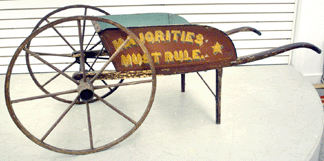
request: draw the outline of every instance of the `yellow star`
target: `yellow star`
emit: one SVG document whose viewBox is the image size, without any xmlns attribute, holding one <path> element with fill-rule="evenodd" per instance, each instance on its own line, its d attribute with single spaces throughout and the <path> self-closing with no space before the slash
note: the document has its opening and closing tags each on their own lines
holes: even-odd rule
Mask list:
<svg viewBox="0 0 324 161">
<path fill-rule="evenodd" d="M 213 47 L 212 45 L 212 47 L 214 51 L 213 52 L 214 56 L 215 55 L 219 53 L 224 54 L 222 52 L 223 46 L 224 45 L 222 45 L 217 42 L 216 43 Z"/>
</svg>

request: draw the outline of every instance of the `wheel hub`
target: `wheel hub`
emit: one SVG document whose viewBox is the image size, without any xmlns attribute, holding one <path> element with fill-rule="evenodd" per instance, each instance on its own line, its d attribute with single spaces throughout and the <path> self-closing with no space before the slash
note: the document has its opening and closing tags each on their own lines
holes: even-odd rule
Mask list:
<svg viewBox="0 0 324 161">
<path fill-rule="evenodd" d="M 84 101 L 91 101 L 93 99 L 94 95 L 94 89 L 92 83 L 87 80 L 86 82 L 82 80 L 81 80 L 79 85 L 78 88 L 78 92 L 81 100 Z"/>
<path fill-rule="evenodd" d="M 88 50 L 87 51 L 83 51 L 83 52 L 85 56 L 85 58 L 95 58 L 100 52 L 101 51 Z M 81 51 L 75 51 L 72 53 L 72 57 L 76 58 L 80 58 L 81 56 Z"/>
</svg>

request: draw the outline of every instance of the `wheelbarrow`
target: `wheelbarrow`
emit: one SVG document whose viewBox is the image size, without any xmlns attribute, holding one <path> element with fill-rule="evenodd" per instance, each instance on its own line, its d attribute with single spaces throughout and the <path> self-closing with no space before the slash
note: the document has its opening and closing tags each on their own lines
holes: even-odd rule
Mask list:
<svg viewBox="0 0 324 161">
<path fill-rule="evenodd" d="M 10 115 L 17 126 L 28 138 L 37 144 L 52 151 L 69 154 L 84 154 L 93 153 L 107 149 L 123 141 L 136 131 L 146 118 L 152 106 L 156 91 L 156 76 L 181 74 L 182 91 L 185 92 L 185 74 L 216 69 L 216 93 L 212 92 L 216 102 L 216 124 L 221 124 L 221 91 L 222 69 L 226 67 L 234 66 L 270 57 L 297 48 L 309 48 L 320 54 L 320 49 L 310 43 L 294 43 L 247 56 L 237 57 L 236 50 L 232 41 L 228 36 L 240 32 L 251 31 L 261 35 L 259 31 L 250 27 L 242 27 L 224 32 L 213 27 L 189 24 L 186 20 L 179 16 L 166 13 L 158 13 L 119 15 L 110 15 L 106 12 L 94 7 L 82 5 L 75 5 L 61 8 L 54 11 L 45 16 L 35 27 L 33 31 L 21 44 L 13 56 L 8 68 L 5 83 L 5 92 L 6 102 Z M 26 61 L 26 66 L 31 77 L 30 81 L 36 84 L 37 90 L 24 86 L 24 82 L 14 81 L 21 75 L 13 74 L 18 69 L 24 67 L 21 63 L 22 59 Z M 75 8 L 84 9 L 84 15 L 63 18 L 50 22 L 51 17 L 59 12 Z M 46 43 L 51 46 L 58 40 L 62 41 L 64 45 L 56 45 L 64 49 L 49 49 L 44 46 L 37 46 L 37 42 Z M 88 10 L 95 10 L 107 16 L 98 17 L 87 16 Z M 38 73 L 39 68 L 45 67 L 53 71 L 48 73 Z M 62 65 L 54 60 L 63 60 L 69 63 Z M 102 134 L 102 129 L 110 131 Z M 48 36 L 54 33 L 58 36 Z M 90 31 L 89 24 L 94 31 Z M 73 136 L 66 137 L 69 133 Z M 71 29 L 75 30 L 73 35 Z M 93 43 L 97 37 L 97 42 Z"/>
</svg>

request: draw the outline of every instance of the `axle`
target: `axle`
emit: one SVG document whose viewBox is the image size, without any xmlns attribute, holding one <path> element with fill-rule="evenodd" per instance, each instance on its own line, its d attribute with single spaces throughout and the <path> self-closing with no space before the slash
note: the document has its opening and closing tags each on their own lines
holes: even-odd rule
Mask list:
<svg viewBox="0 0 324 161">
<path fill-rule="evenodd" d="M 95 58 L 99 55 L 100 56 L 106 56 L 109 54 L 105 51 L 95 50 L 86 50 L 88 51 L 84 51 L 85 57 L 86 58 Z M 80 58 L 81 56 L 81 51 L 75 51 L 72 53 L 72 57 L 76 58 Z"/>
<path fill-rule="evenodd" d="M 82 101 L 91 101 L 94 95 L 94 89 L 92 83 L 89 82 L 89 80 L 88 78 L 86 82 L 85 82 L 82 80 L 81 80 L 77 90 L 78 90 L 79 95 Z"/>
</svg>

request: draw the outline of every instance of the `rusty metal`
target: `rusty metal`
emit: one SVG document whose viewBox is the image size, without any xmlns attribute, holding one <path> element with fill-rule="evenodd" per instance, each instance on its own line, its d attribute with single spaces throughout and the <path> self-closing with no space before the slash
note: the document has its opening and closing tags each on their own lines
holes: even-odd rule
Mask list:
<svg viewBox="0 0 324 161">
<path fill-rule="evenodd" d="M 218 68 L 217 70 L 216 68 L 216 98 L 215 96 L 216 102 L 216 124 L 220 124 L 221 122 L 221 90 L 222 74 L 222 68 Z"/>
<path fill-rule="evenodd" d="M 116 80 L 122 79 L 139 78 L 151 77 L 152 75 L 152 71 L 150 70 L 140 70 L 138 71 L 118 71 L 120 72 L 112 71 L 102 71 L 95 80 L 111 80 L 118 79 Z M 72 77 L 76 80 L 80 80 L 83 78 L 83 74 L 80 72 L 75 72 Z M 98 72 L 87 72 L 86 74 L 86 78 L 91 79 L 93 79 Z M 162 74 L 157 74 L 160 75 Z"/>
<path fill-rule="evenodd" d="M 5 81 L 5 92 L 6 102 L 10 115 L 17 126 L 30 140 L 43 147 L 56 152 L 71 154 L 85 154 L 92 153 L 104 150 L 119 143 L 134 133 L 143 122 L 147 116 L 152 106 L 156 89 L 156 73 L 153 65 L 153 61 L 146 48 L 132 32 L 126 28 L 116 23 L 109 20 L 97 17 L 83 16 L 78 16 L 74 17 L 70 17 L 61 19 L 50 23 L 36 30 L 22 42 L 13 56 L 8 68 Z M 41 57 L 25 47 L 35 37 L 44 31 L 62 23 L 73 21 L 77 23 L 84 20 L 95 21 L 100 21 L 114 25 L 124 32 L 136 42 L 146 56 L 150 67 L 151 78 L 144 81 L 135 81 L 124 83 L 120 83 L 112 85 L 93 86 L 93 82 L 89 81 L 82 83 L 77 82 L 75 85 L 75 89 L 71 90 L 62 91 L 54 93 L 44 92 L 46 94 L 22 98 L 15 100 L 11 98 L 10 91 L 10 87 L 12 72 L 16 61 L 24 49 L 32 56 L 37 58 Z M 100 146 L 93 146 L 91 126 L 90 113 L 87 114 L 88 127 L 89 133 L 89 148 L 81 150 L 66 149 L 53 146 L 45 142 L 49 135 L 53 135 L 52 132 L 66 115 L 79 101 L 80 97 L 84 91 L 88 92 L 89 91 L 97 100 L 102 102 L 109 108 L 133 124 L 133 126 L 124 134 L 117 139 Z M 13 104 L 20 103 L 28 104 L 29 101 L 52 97 L 62 96 L 63 95 L 78 92 L 79 93 L 60 116 L 46 132 L 43 136 L 38 137 L 28 131 L 16 115 Z M 109 87 L 128 86 L 138 84 L 142 84 L 144 83 L 148 83 L 152 84 L 148 102 L 141 117 L 135 120 L 136 119 L 130 117 L 121 111 L 115 106 L 104 100 L 96 94 L 96 90 Z M 63 71 L 61 71 L 49 63 L 45 60 L 40 58 L 41 61 L 58 72 L 70 79 L 70 77 Z M 84 95 L 85 105 L 89 108 L 91 97 L 90 99 L 87 94 Z M 82 42 L 82 32 L 79 32 L 80 42 Z M 85 76 L 80 80 L 88 80 Z M 77 80 L 71 79 L 72 83 Z M 81 54 L 81 58 L 86 55 Z M 98 71 L 97 74 L 101 75 Z M 109 59 L 113 61 L 113 58 Z M 84 66 L 84 61 L 82 62 Z"/>
<path fill-rule="evenodd" d="M 303 42 L 298 42 L 300 43 L 295 43 L 286 45 L 272 49 L 254 54 L 244 56 L 240 57 L 236 60 L 231 62 L 230 66 L 234 66 L 238 65 L 255 61 L 263 59 L 269 57 L 274 56 L 287 51 L 298 48 L 307 48 L 312 50 L 318 53 L 321 53 L 321 49 L 320 49 L 312 44 Z"/>
<path fill-rule="evenodd" d="M 233 43 L 225 33 L 217 29 L 208 26 L 186 25 L 174 25 L 172 26 L 142 27 L 140 28 L 129 28 L 133 33 L 139 37 L 153 57 L 157 74 L 161 74 L 165 75 L 170 74 L 177 74 L 214 69 L 218 67 L 229 66 L 231 61 L 236 60 L 236 51 Z M 117 71 L 127 71 L 146 70 L 145 61 L 142 55 L 138 50 L 138 47 L 134 46 L 131 41 L 121 53 L 120 57 L 113 62 Z M 114 53 L 116 47 L 126 39 L 126 35 L 121 35 L 119 31 L 115 29 L 105 30 L 99 33 L 99 35 L 108 53 Z"/>
<path fill-rule="evenodd" d="M 248 31 L 251 31 L 259 35 L 259 37 L 262 33 L 258 30 L 254 28 L 250 27 L 238 27 L 240 28 L 236 28 L 225 32 L 227 35 L 231 35 L 236 33 Z M 184 92 L 185 92 L 185 74 L 181 74 L 181 91 Z M 197 73 L 198 75 L 205 84 L 207 87 L 215 97 L 216 97 L 214 93 L 209 86 L 205 81 L 201 75 L 200 75 L 198 71 Z"/>
<path fill-rule="evenodd" d="M 80 84 L 77 89 L 78 91 L 78 95 L 79 95 L 81 100 L 84 101 L 91 101 L 94 96 L 94 88 L 92 83 L 90 83 L 89 79 L 86 78 L 86 77 L 82 77 L 84 78 L 83 81 L 81 78 Z M 85 82 L 84 79 L 86 80 Z"/>
<path fill-rule="evenodd" d="M 119 143 L 136 131 L 146 118 L 152 106 L 154 100 L 156 88 L 156 75 L 162 75 L 181 74 L 181 91 L 185 92 L 185 73 L 197 72 L 211 92 L 215 96 L 216 111 L 216 124 L 221 124 L 221 89 L 223 69 L 225 67 L 234 66 L 258 60 L 279 54 L 286 51 L 298 48 L 308 48 L 320 53 L 320 49 L 313 45 L 308 43 L 295 43 L 283 46 L 258 53 L 241 57 L 237 57 L 236 50 L 231 39 L 227 36 L 240 32 L 251 31 L 261 36 L 261 32 L 251 27 L 242 27 L 224 32 L 214 28 L 206 26 L 190 25 L 178 25 L 135 27 L 131 27 L 127 28 L 111 20 L 98 17 L 86 16 L 88 9 L 94 9 L 106 15 L 110 14 L 100 9 L 94 7 L 82 5 L 74 5 L 61 8 L 52 12 L 44 17 L 36 26 L 31 35 L 26 38 L 18 48 L 13 56 L 8 68 L 5 83 L 5 94 L 6 102 L 10 115 L 17 126 L 30 140 L 43 147 L 56 152 L 71 154 L 84 154 L 93 153 L 107 149 Z M 41 99 L 50 97 L 69 104 L 65 110 L 46 132 L 43 136 L 37 137 L 28 131 L 16 115 L 13 104 L 22 103 L 28 103 L 28 101 Z M 70 110 L 79 103 L 86 107 L 89 141 L 89 148 L 81 150 L 67 149 L 56 147 L 45 142 L 48 136 L 53 135 L 52 132 Z M 134 119 L 123 112 L 116 106 L 103 99 L 104 97 L 96 94 L 97 89 L 110 88 L 116 89 L 121 86 L 128 86 L 147 83 L 152 84 L 148 102 L 144 111 L 139 119 Z M 95 101 L 99 101 L 133 125 L 126 133 L 116 139 L 101 146 L 96 146 L 93 137 L 92 125 L 90 111 L 90 104 Z M 29 96 L 24 98 L 12 99 L 10 92 L 11 77 L 15 63 L 24 49 L 26 53 L 27 68 L 35 84 L 45 93 L 37 96 Z M 39 34 L 48 29 L 53 30 L 66 44 L 72 50 L 71 54 L 54 54 L 46 52 L 36 52 L 29 48 L 32 41 Z M 95 33 L 86 47 L 83 46 L 86 21 L 95 21 L 107 23 L 115 26 L 118 28 L 102 30 L 99 35 L 105 48 L 101 50 L 92 50 L 102 42 L 97 43 L 88 50 L 89 45 Z M 30 64 L 29 56 L 32 56 L 57 72 L 57 74 L 47 80 L 44 84 L 40 84 L 36 78 Z M 77 25 L 80 51 L 76 51 L 75 49 L 59 31 L 56 26 L 65 22 L 75 22 Z M 45 86 L 55 80 L 60 74 L 76 85 L 74 89 L 61 91 L 52 93 L 45 89 Z M 58 56 L 75 58 L 75 61 L 70 64 L 62 70 L 58 69 L 40 56 Z M 79 16 L 64 18 L 53 22 L 49 22 L 48 18 L 54 14 L 72 8 L 84 8 L 84 16 Z M 199 74 L 198 71 L 212 70 L 216 69 L 216 88 L 214 92 Z M 103 66 L 99 70 L 95 71 L 93 65 L 87 64 L 87 59 L 105 59 L 108 54 L 109 58 Z M 115 84 L 93 85 L 96 80 L 105 80 L 108 79 L 116 79 L 121 81 Z M 75 64 L 80 64 L 80 70 L 70 76 L 65 72 Z M 70 100 L 59 97 L 76 92 L 77 96 Z M 125 83 L 121 80 L 131 78 L 148 78 L 150 79 L 136 80 Z M 110 63 L 114 64 L 116 71 L 106 71 L 105 69 Z M 44 21 L 49 24 L 40 27 Z M 89 67 L 89 72 L 84 68 Z"/>
<path fill-rule="evenodd" d="M 237 28 L 224 32 L 228 35 L 231 35 L 239 32 L 250 31 L 251 31 L 259 35 L 260 37 L 262 33 L 258 30 L 254 28 L 250 27 L 239 27 L 241 28 Z"/>
<path fill-rule="evenodd" d="M 95 11 L 103 15 L 110 15 L 109 13 L 99 8 L 93 6 L 83 5 L 69 5 L 71 6 L 67 6 L 59 8 L 51 12 L 46 15 L 41 19 L 39 21 L 34 27 L 32 33 L 41 27 L 51 22 L 49 20 L 57 18 L 57 14 L 63 13 L 61 12 L 63 11 L 67 11 L 71 9 L 84 9 L 84 12 L 79 14 L 82 15 L 86 15 L 89 10 Z M 64 34 L 60 33 L 60 31 L 53 26 L 51 27 L 60 38 L 70 47 L 72 51 L 70 52 L 73 54 L 58 54 L 48 53 L 48 51 L 40 52 L 33 52 L 39 56 L 43 55 L 52 56 L 71 57 L 75 57 L 76 61 L 71 63 L 70 65 L 63 70 L 61 71 L 65 72 L 66 71 L 72 66 L 76 63 L 80 63 L 81 53 L 80 51 L 76 51 L 72 45 L 69 42 Z M 30 57 L 29 59 L 30 53 L 26 52 L 25 56 L 27 68 L 31 77 L 34 82 L 38 87 L 40 89 L 45 93 L 50 94 L 51 92 L 46 87 L 47 83 L 48 83 L 57 78 L 61 73 L 59 73 L 52 78 L 46 83 L 45 84 L 41 84 L 35 76 L 34 74 L 34 70 L 32 68 L 30 64 Z M 85 54 L 86 54 L 85 58 L 92 58 L 95 56 L 93 55 L 100 56 L 104 56 L 108 54 L 104 51 L 100 54 L 100 51 L 93 50 L 94 47 L 101 43 L 102 42 L 98 42 L 97 45 L 93 46 L 93 48 L 86 50 Z M 110 88 L 107 93 L 101 96 L 103 98 L 107 97 L 115 91 L 116 91 L 118 87 L 114 87 L 116 88 Z M 73 100 L 65 99 L 59 97 L 53 96 L 54 99 L 64 102 L 68 103 L 72 103 Z M 29 48 L 32 43 L 32 40 L 26 45 L 26 49 L 30 49 Z M 78 100 L 77 104 L 84 103 L 86 102 L 79 102 Z M 85 27 L 84 29 L 84 26 L 82 30 L 84 34 Z M 90 102 L 98 101 L 95 99 L 91 101 Z M 93 36 L 95 36 L 96 32 L 95 31 Z M 106 82 L 103 80 L 104 85 Z M 121 83 L 124 80 L 120 80 Z M 82 25 L 85 26 L 85 24 Z"/>
<path fill-rule="evenodd" d="M 181 92 L 185 92 L 185 74 L 181 74 Z"/>
<path fill-rule="evenodd" d="M 294 43 L 258 53 L 236 58 L 236 53 L 235 48 L 231 40 L 219 30 L 215 30 L 205 26 L 187 25 L 180 25 L 176 26 L 150 27 L 132 28 L 129 29 L 139 36 L 154 58 L 156 71 L 158 75 L 181 74 L 181 91 L 185 92 L 185 73 L 203 71 L 216 68 L 216 88 L 216 94 L 214 94 L 216 102 L 216 123 L 220 125 L 221 119 L 221 98 L 221 86 L 222 68 L 225 67 L 234 66 L 259 60 L 282 53 L 286 51 L 298 48 L 308 48 L 320 53 L 320 49 L 313 45 L 308 43 Z M 101 79 L 117 79 L 138 78 L 147 76 L 151 75 L 146 72 L 145 63 L 142 63 L 141 60 L 134 61 L 134 58 L 139 59 L 135 53 L 139 53 L 136 48 L 136 46 L 132 46 L 129 42 L 122 52 L 119 59 L 118 58 L 113 62 L 118 72 L 102 72 L 100 78 Z M 179 31 L 179 33 L 186 32 L 186 33 L 190 32 L 194 35 L 200 34 L 209 36 L 203 36 L 205 41 L 210 43 L 199 45 L 192 43 L 185 43 L 185 37 L 181 43 L 180 38 L 180 34 L 177 40 L 174 41 L 156 42 L 156 40 L 148 41 L 142 36 L 148 33 L 163 33 L 167 33 L 170 31 Z M 200 59 L 199 61 L 181 62 L 167 62 L 167 54 L 170 50 L 179 51 L 188 50 L 199 50 L 200 55 L 204 56 L 204 59 Z M 99 34 L 109 54 L 116 51 L 114 49 L 117 42 L 122 43 L 126 37 L 119 34 L 119 30 L 105 30 Z M 232 34 L 245 31 L 251 31 L 261 36 L 261 32 L 251 27 L 242 27 L 228 31 L 225 33 Z M 218 49 L 219 53 L 214 54 L 212 50 L 206 50 L 209 49 L 213 49 L 213 44 L 217 45 L 226 46 Z M 79 74 L 74 76 L 75 79 L 80 79 L 76 77 L 83 77 Z M 153 53 L 159 53 L 161 57 L 158 57 Z M 93 73 L 88 73 L 88 77 L 92 77 Z M 210 88 L 201 76 L 200 76 L 209 89 Z M 123 62 L 128 56 L 127 63 Z M 188 57 L 192 58 L 194 56 L 188 54 Z M 173 38 L 169 37 L 170 41 Z M 214 32 L 218 35 L 212 34 Z M 153 38 L 156 38 L 156 34 Z M 185 33 L 181 35 L 186 35 Z M 212 39 L 215 41 L 210 41 Z"/>
<path fill-rule="evenodd" d="M 100 13 L 104 14 L 105 15 L 110 15 L 109 13 L 104 10 L 101 9 L 93 6 L 85 5 L 69 5 L 71 6 L 67 6 L 59 8 L 49 13 L 42 18 L 35 26 L 33 30 L 34 31 L 38 29 L 43 23 L 43 22 L 47 20 L 51 17 L 57 13 L 62 12 L 62 11 L 71 9 L 80 8 L 87 10 L 87 9 L 91 9 L 99 12 Z"/>
</svg>

